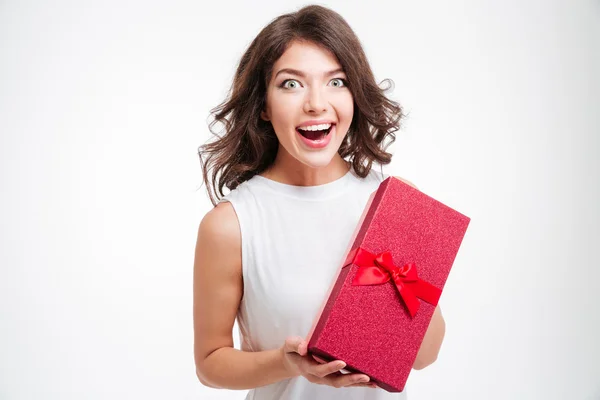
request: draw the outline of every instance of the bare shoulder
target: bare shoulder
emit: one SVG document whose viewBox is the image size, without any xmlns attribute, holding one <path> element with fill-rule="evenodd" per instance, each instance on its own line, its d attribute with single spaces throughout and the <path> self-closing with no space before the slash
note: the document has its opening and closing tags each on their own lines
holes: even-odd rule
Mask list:
<svg viewBox="0 0 600 400">
<path fill-rule="evenodd" d="M 234 208 L 230 202 L 221 202 L 216 206 L 205 214 L 200 224 L 199 230 L 199 234 L 203 234 L 203 239 L 215 243 L 225 241 L 225 245 L 239 245 L 241 238 L 239 224 Z"/>
<path fill-rule="evenodd" d="M 220 275 L 224 274 L 241 276 L 241 236 L 239 223 L 234 208 L 230 202 L 222 202 L 206 213 L 202 219 L 199 226 L 196 247 L 196 262 L 195 267 L 213 270 L 214 273 Z"/>
<path fill-rule="evenodd" d="M 417 186 L 408 180 L 403 178 L 399 176 L 393 176 L 396 178 L 408 184 L 416 189 L 418 189 Z"/>
</svg>

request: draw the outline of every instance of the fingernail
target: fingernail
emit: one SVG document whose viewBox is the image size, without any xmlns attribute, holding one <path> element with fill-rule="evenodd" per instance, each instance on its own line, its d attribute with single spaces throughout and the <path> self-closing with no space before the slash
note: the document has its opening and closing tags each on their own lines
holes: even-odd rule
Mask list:
<svg viewBox="0 0 600 400">
<path fill-rule="evenodd" d="M 368 382 L 370 379 L 367 377 L 361 377 L 359 380 L 359 382 Z"/>
<path fill-rule="evenodd" d="M 340 369 L 345 367 L 346 365 L 346 363 L 342 362 L 340 362 L 336 364 L 337 368 L 341 368 Z"/>
</svg>

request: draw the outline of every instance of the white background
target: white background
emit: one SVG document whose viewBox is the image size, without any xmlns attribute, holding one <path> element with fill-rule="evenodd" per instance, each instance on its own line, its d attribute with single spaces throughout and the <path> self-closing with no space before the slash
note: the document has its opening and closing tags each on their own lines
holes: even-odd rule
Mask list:
<svg viewBox="0 0 600 400">
<path fill-rule="evenodd" d="M 35 2 L 0 1 L 0 145 L 1 179 L 0 216 L 0 399 L 242 399 L 247 391 L 209 390 L 196 380 L 193 357 L 192 302 L 192 265 L 198 223 L 211 206 L 203 186 L 197 150 L 210 136 L 207 125 L 210 110 L 224 99 L 240 56 L 260 29 L 277 16 L 306 4 L 294 1 L 231 2 L 171 1 Z M 378 81 L 389 77 L 396 83 L 392 96 L 410 113 L 392 148 L 395 159 L 383 171 L 412 180 L 420 190 L 473 218 L 441 300 L 448 331 L 437 363 L 412 373 L 407 387 L 410 399 L 600 399 L 600 261 L 600 161 L 600 3 L 596 1 L 354 1 L 323 2 L 345 17 L 361 39 Z"/>
</svg>

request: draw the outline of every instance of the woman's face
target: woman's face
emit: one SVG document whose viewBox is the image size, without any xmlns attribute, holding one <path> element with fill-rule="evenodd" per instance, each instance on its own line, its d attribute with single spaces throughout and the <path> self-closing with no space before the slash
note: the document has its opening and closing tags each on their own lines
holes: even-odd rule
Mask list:
<svg viewBox="0 0 600 400">
<path fill-rule="evenodd" d="M 346 76 L 334 54 L 312 43 L 294 41 L 275 63 L 272 76 L 267 88 L 266 106 L 260 117 L 271 122 L 280 144 L 278 157 L 292 158 L 307 166 L 315 168 L 327 166 L 336 154 L 350 126 L 353 115 L 353 97 L 346 83 Z M 312 129 L 320 130 L 306 132 Z"/>
</svg>

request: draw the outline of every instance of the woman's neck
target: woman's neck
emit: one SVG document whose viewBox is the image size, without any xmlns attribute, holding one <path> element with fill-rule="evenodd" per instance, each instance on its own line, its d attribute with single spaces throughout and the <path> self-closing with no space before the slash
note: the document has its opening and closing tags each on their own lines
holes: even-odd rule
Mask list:
<svg viewBox="0 0 600 400">
<path fill-rule="evenodd" d="M 274 163 L 259 175 L 277 182 L 297 186 L 317 186 L 332 182 L 342 177 L 348 173 L 352 165 L 337 154 L 327 166 L 318 168 L 311 168 L 295 160 L 295 163 L 285 163 L 276 159 Z"/>
</svg>

